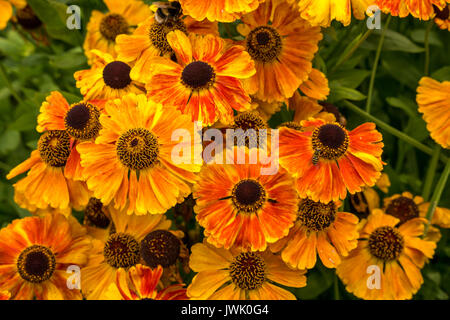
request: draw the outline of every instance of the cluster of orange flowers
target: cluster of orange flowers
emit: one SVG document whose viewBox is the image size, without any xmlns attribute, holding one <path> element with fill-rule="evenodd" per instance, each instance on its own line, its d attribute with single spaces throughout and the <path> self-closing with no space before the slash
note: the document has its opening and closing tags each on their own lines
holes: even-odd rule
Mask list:
<svg viewBox="0 0 450 320">
<path fill-rule="evenodd" d="M 52 92 L 40 108 L 37 129 L 42 135 L 32 156 L 8 173 L 8 180 L 27 172 L 14 186 L 16 203 L 34 215 L 14 222 L 0 231 L 0 290 L 6 298 L 23 299 L 295 299 L 295 294 L 279 286 L 299 288 L 307 285 L 307 269 L 315 268 L 318 258 L 325 267 L 334 268 L 349 292 L 366 299 L 410 299 L 423 282 L 420 270 L 433 255 L 440 231 L 432 226 L 426 238 L 421 238 L 427 221 L 424 217 L 429 204 L 408 193 L 386 198 L 383 205 L 367 201 L 376 183 L 386 186 L 382 157 L 383 147 L 382 136 L 372 123 L 365 123 L 352 130 L 346 129 L 346 120 L 335 107 L 324 102 L 329 94 L 328 79 L 312 63 L 322 37 L 321 28 L 335 19 L 346 25 L 350 24 L 352 7 L 355 18 L 362 19 L 369 1 L 293 0 L 211 0 L 203 4 L 196 0 L 183 0 L 149 7 L 141 1 L 104 0 L 110 12 L 92 11 L 84 47 L 91 68 L 75 72 L 76 85 L 85 99 L 71 105 L 60 92 Z M 202 123 L 203 128 L 269 130 L 268 119 L 284 105 L 295 112 L 294 119 L 279 126 L 279 169 L 269 176 L 260 173 L 268 165 L 260 160 L 256 163 L 179 163 L 173 160 L 173 149 L 181 143 L 172 139 L 173 132 L 182 129 L 196 136 L 194 122 Z M 424 78 L 418 91 L 418 103 L 434 139 L 445 147 L 450 145 L 448 119 L 432 119 L 436 109 L 448 107 L 450 84 Z M 435 17 L 434 9 L 447 10 L 447 19 L 438 12 L 436 19 L 449 21 L 446 1 L 427 1 L 427 7 L 417 5 L 425 1 L 377 1 L 383 10 L 399 16 Z M 172 226 L 168 212 L 177 204 L 194 211 L 196 220 L 203 229 L 204 240 L 189 247 L 183 242 L 186 235 Z M 370 214 L 363 218 L 342 210 L 343 201 L 349 193 L 358 210 L 366 205 Z M 380 289 L 367 287 L 367 266 L 378 266 L 381 270 Z M 235 22 L 240 37 L 220 38 L 218 22 Z M 450 210 L 437 208 L 432 223 L 450 228 Z M 182 268 L 196 273 L 190 284 L 184 285 L 180 274 Z M 81 284 L 66 270 L 77 265 L 81 271 Z M 247 145 L 223 152 L 243 151 L 247 161 L 253 148 Z M 72 210 L 85 212 L 82 225 L 72 216 Z M 183 150 L 194 150 L 194 145 L 189 141 Z"/>
</svg>

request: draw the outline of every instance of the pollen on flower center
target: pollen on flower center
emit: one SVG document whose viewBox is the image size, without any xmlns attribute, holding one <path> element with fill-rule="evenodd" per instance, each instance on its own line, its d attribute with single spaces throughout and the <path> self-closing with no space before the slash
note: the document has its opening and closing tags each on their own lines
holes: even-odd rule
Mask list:
<svg viewBox="0 0 450 320">
<path fill-rule="evenodd" d="M 100 23 L 100 29 L 99 27 L 100 32 L 103 36 L 105 38 L 110 41 L 115 41 L 116 37 L 121 34 L 127 34 L 129 30 L 129 26 L 128 23 L 124 17 L 118 14 L 114 13 L 110 13 L 103 17 Z"/>
<path fill-rule="evenodd" d="M 294 130 L 301 131 L 302 131 L 302 127 L 299 123 L 292 121 L 288 121 L 290 122 L 285 122 L 279 125 L 279 128 L 284 127 L 286 127 Z"/>
<path fill-rule="evenodd" d="M 110 220 L 103 211 L 103 204 L 99 199 L 95 198 L 90 198 L 90 199 L 84 211 L 84 216 L 85 224 L 102 229 L 106 229 L 110 224 Z"/>
<path fill-rule="evenodd" d="M 141 242 L 140 251 L 142 257 L 148 266 L 154 268 L 160 265 L 163 267 L 167 267 L 173 265 L 176 261 L 179 256 L 180 252 L 180 240 L 174 235 L 170 232 L 166 230 L 157 230 L 149 233 Z"/>
<path fill-rule="evenodd" d="M 128 234 L 124 233 L 115 233 L 110 235 L 104 247 L 103 253 L 106 261 L 108 264 L 115 268 L 128 268 L 135 265 L 139 262 L 140 258 L 139 248 L 139 244 L 136 239 L 132 236 Z"/>
<path fill-rule="evenodd" d="M 419 209 L 416 203 L 411 199 L 407 197 L 402 196 L 395 199 L 390 202 L 386 209 L 386 213 L 391 215 L 399 219 L 401 224 L 411 219 L 415 218 L 419 216 Z"/>
<path fill-rule="evenodd" d="M 450 10 L 448 5 L 447 5 L 441 10 L 437 7 L 433 5 L 433 8 L 436 15 L 436 18 L 443 20 L 445 20 L 449 19 L 450 14 Z"/>
<path fill-rule="evenodd" d="M 103 73 L 103 78 L 106 85 L 114 89 L 122 89 L 127 87 L 132 81 L 130 75 L 131 67 L 127 64 L 121 61 L 113 61 L 105 66 Z"/>
<path fill-rule="evenodd" d="M 91 104 L 85 102 L 81 102 L 71 106 L 70 110 L 66 114 L 64 121 L 66 131 L 73 137 L 82 140 L 89 140 L 95 138 L 98 134 L 101 127 L 99 119 L 100 115 L 100 111 L 96 107 Z"/>
<path fill-rule="evenodd" d="M 256 253 L 252 252 L 242 253 L 234 258 L 233 262 L 230 265 L 230 276 L 234 284 L 241 289 L 246 290 L 253 290 L 261 287 L 265 280 L 265 263 L 263 259 Z"/>
<path fill-rule="evenodd" d="M 312 136 L 312 146 L 315 151 L 319 150 L 320 157 L 324 159 L 331 160 L 335 160 L 344 155 L 347 150 L 349 143 L 349 139 L 348 135 L 346 131 L 341 125 L 337 123 L 331 124 L 326 124 L 319 127 L 314 130 Z"/>
<path fill-rule="evenodd" d="M 324 230 L 330 226 L 335 220 L 336 216 L 336 204 L 332 201 L 327 204 L 322 203 L 313 201 L 310 199 L 303 199 L 299 205 L 298 218 L 305 227 L 310 231 L 316 232 Z"/>
<path fill-rule="evenodd" d="M 263 187 L 258 181 L 251 179 L 246 179 L 238 182 L 234 187 L 232 191 L 232 199 L 233 203 L 239 211 L 247 212 L 248 213 L 256 211 L 262 207 L 266 200 L 266 192 Z"/>
<path fill-rule="evenodd" d="M 55 256 L 51 250 L 47 247 L 42 245 L 32 245 L 21 252 L 17 260 L 17 269 L 21 277 L 25 280 L 34 283 L 40 283 L 50 279 L 55 269 L 56 265 L 56 261 Z"/>
<path fill-rule="evenodd" d="M 239 146 L 244 145 L 250 148 L 257 147 L 259 146 L 260 142 L 258 138 L 259 130 L 268 128 L 266 123 L 260 116 L 253 112 L 244 112 L 235 116 L 235 122 L 232 128 L 236 130 L 235 133 Z M 242 128 L 242 132 L 237 130 Z"/>
<path fill-rule="evenodd" d="M 38 148 L 40 155 L 41 159 L 47 164 L 54 167 L 64 167 L 70 154 L 70 137 L 66 131 L 62 130 L 52 130 L 50 131 L 46 131 L 40 138 L 38 142 Z"/>
<path fill-rule="evenodd" d="M 256 114 L 252 112 L 245 112 L 238 114 L 235 118 L 235 123 L 233 127 L 235 129 L 239 128 L 243 130 L 254 129 L 252 130 L 266 129 L 267 127 L 266 123 L 265 122 L 261 117 Z"/>
<path fill-rule="evenodd" d="M 153 133 L 146 129 L 142 128 L 136 128 L 134 129 L 130 129 L 120 136 L 116 144 L 116 149 L 119 160 L 128 168 L 134 170 L 143 170 L 152 167 L 157 161 L 159 150 L 159 145 L 157 137 Z"/>
<path fill-rule="evenodd" d="M 369 249 L 372 255 L 386 262 L 391 261 L 397 259 L 400 255 L 404 247 L 404 239 L 397 229 L 393 228 L 389 226 L 383 226 L 385 227 L 380 227 L 373 231 L 370 236 L 368 241 Z"/>
<path fill-rule="evenodd" d="M 213 68 L 209 64 L 202 61 L 194 61 L 187 65 L 184 69 L 182 73 L 181 78 L 182 82 L 185 86 L 194 90 L 206 89 L 213 85 L 215 80 L 215 73 Z"/>
<path fill-rule="evenodd" d="M 271 27 L 267 26 L 259 26 L 251 31 L 247 37 L 247 50 L 250 55 L 254 60 L 259 61 L 266 63 L 274 61 L 280 55 L 282 47 L 282 39 L 280 35 L 277 30 Z"/>
<path fill-rule="evenodd" d="M 149 31 L 149 37 L 153 45 L 159 50 L 162 55 L 173 52 L 173 51 L 169 44 L 167 40 L 167 34 L 172 31 L 178 30 L 183 32 L 187 35 L 187 30 L 186 26 L 182 20 L 178 19 L 179 20 L 169 20 L 161 24 L 156 22 L 151 25 Z"/>
</svg>

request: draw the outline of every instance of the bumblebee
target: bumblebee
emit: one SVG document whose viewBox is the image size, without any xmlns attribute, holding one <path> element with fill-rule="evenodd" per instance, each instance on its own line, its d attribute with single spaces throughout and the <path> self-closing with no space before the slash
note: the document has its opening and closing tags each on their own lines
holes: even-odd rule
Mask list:
<svg viewBox="0 0 450 320">
<path fill-rule="evenodd" d="M 154 2 L 152 6 L 152 7 L 156 9 L 155 12 L 155 19 L 157 23 L 162 24 L 167 22 L 170 20 L 175 21 L 181 18 L 182 14 L 182 10 L 181 5 L 178 1 L 172 1 L 170 2 Z"/>
<path fill-rule="evenodd" d="M 318 148 L 314 150 L 314 155 L 313 153 L 312 161 L 313 165 L 317 165 L 320 159 L 321 152 L 322 151 Z"/>
</svg>

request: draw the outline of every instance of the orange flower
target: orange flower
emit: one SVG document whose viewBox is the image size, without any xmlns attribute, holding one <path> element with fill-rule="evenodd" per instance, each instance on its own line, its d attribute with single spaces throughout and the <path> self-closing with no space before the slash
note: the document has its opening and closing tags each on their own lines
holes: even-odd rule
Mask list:
<svg viewBox="0 0 450 320">
<path fill-rule="evenodd" d="M 259 3 L 265 0 L 213 0 L 200 2 L 197 0 L 180 0 L 181 5 L 185 14 L 189 15 L 200 22 L 206 18 L 211 21 L 232 22 L 239 18 L 241 14 L 253 11 L 258 7 Z"/>
<path fill-rule="evenodd" d="M 419 106 L 419 112 L 423 113 L 423 118 L 427 124 L 427 128 L 430 133 L 432 138 L 444 148 L 450 148 L 450 128 L 449 124 L 450 120 L 450 81 L 445 81 L 441 83 L 429 77 L 424 77 L 420 80 L 417 92 L 417 102 Z"/>
<path fill-rule="evenodd" d="M 128 269 L 120 268 L 117 270 L 115 284 L 113 284 L 108 293 L 108 299 L 120 300 L 144 300 L 148 299 L 155 300 L 186 300 L 190 299 L 186 295 L 186 289 L 180 284 L 172 285 L 157 291 L 157 288 L 160 283 L 160 279 L 163 273 L 163 268 L 159 265 L 153 270 L 146 266 L 139 264 Z"/>
<path fill-rule="evenodd" d="M 32 211 L 39 209 L 48 209 L 48 207 L 65 211 L 71 207 L 79 210 L 85 206 L 89 199 L 89 193 L 84 182 L 72 180 L 65 175 L 65 168 L 72 154 L 71 139 L 68 133 L 64 130 L 50 130 L 42 134 L 39 140 L 37 150 L 32 151 L 30 158 L 11 170 L 7 176 L 7 179 L 11 179 L 29 170 L 26 176 L 14 184 L 16 199 L 21 206 Z"/>
<path fill-rule="evenodd" d="M 312 70 L 312 61 L 318 49 L 318 43 L 322 38 L 320 27 L 313 27 L 306 21 L 300 18 L 294 7 L 284 2 L 273 0 L 266 0 L 256 11 L 242 17 L 243 24 L 238 25 L 238 31 L 246 37 L 245 42 L 247 51 L 255 62 L 256 74 L 243 82 L 251 95 L 255 95 L 258 99 L 270 102 L 284 100 L 291 97 L 303 82 L 307 81 Z"/>
<path fill-rule="evenodd" d="M 350 24 L 352 16 L 352 9 L 354 17 L 360 20 L 364 19 L 366 10 L 374 2 L 371 0 L 286 0 L 290 3 L 294 2 L 298 3 L 302 18 L 308 20 L 311 24 L 315 26 L 319 25 L 323 27 L 328 27 L 334 19 L 335 20 L 340 21 L 344 26 L 348 26 Z"/>
<path fill-rule="evenodd" d="M 11 18 L 13 14 L 13 6 L 17 8 L 17 9 L 21 9 L 26 8 L 27 4 L 25 0 L 0 0 L 0 30 L 6 28 L 8 22 Z"/>
<path fill-rule="evenodd" d="M 297 288 L 304 287 L 306 283 L 305 270 L 292 270 L 276 255 L 267 250 L 263 252 L 242 252 L 235 249 L 227 250 L 215 247 L 206 243 L 198 243 L 193 246 L 189 264 L 193 272 L 198 272 L 193 279 L 187 290 L 188 296 L 193 300 L 295 300 L 295 295 L 278 285 Z"/>
<path fill-rule="evenodd" d="M 261 168 L 265 167 L 260 163 L 249 164 L 249 152 L 247 148 L 234 148 L 235 155 L 233 164 L 214 164 L 206 165 L 200 173 L 198 183 L 194 188 L 194 196 L 197 200 L 194 209 L 197 214 L 196 218 L 200 225 L 205 228 L 205 234 L 208 238 L 208 242 L 218 247 L 230 248 L 235 245 L 245 251 L 265 250 L 267 243 L 272 243 L 287 235 L 296 217 L 297 201 L 297 196 L 292 178 L 282 169 L 272 175 L 261 175 Z M 246 159 L 245 164 L 238 164 L 237 151 L 245 151 Z"/>
<path fill-rule="evenodd" d="M 178 111 L 173 109 L 163 109 L 161 105 L 148 101 L 145 95 L 128 94 L 121 99 L 113 100 L 106 104 L 105 113 L 100 116 L 100 121 L 102 128 L 95 142 L 84 142 L 78 145 L 77 149 L 80 153 L 83 176 L 94 197 L 98 199 L 105 205 L 112 205 L 117 209 L 123 209 L 127 207 L 128 214 L 157 214 L 164 213 L 182 199 L 191 193 L 191 185 L 196 179 L 196 173 L 200 170 L 201 164 L 194 164 L 191 158 L 183 159 L 190 163 L 176 163 L 172 158 L 173 149 L 181 144 L 177 141 L 172 141 L 172 135 L 175 130 L 185 130 L 194 136 L 194 127 L 189 118 Z M 185 145 L 192 155 L 191 141 L 187 141 Z M 183 157 L 190 157 L 184 152 Z"/>
<path fill-rule="evenodd" d="M 94 63 L 95 58 L 90 50 L 96 49 L 109 54 L 114 58 L 117 56 L 115 49 L 115 41 L 117 36 L 123 34 L 128 34 L 132 32 L 140 22 L 144 21 L 151 13 L 150 8 L 141 1 L 133 0 L 124 1 L 118 0 L 104 0 L 109 12 L 105 14 L 97 10 L 93 10 L 89 21 L 87 25 L 87 32 L 83 47 L 85 54 L 88 58 L 89 65 Z"/>
<path fill-rule="evenodd" d="M 357 246 L 358 233 L 357 228 L 358 218 L 354 215 L 350 213 L 337 211 L 337 204 L 333 202 L 326 204 L 319 202 L 315 202 L 309 199 L 302 199 L 299 204 L 298 209 L 298 218 L 294 225 L 290 230 L 289 235 L 270 246 L 271 250 L 275 253 L 281 251 L 281 256 L 284 262 L 290 266 L 300 270 L 314 268 L 317 254 L 326 268 L 335 268 L 341 263 L 341 259 L 349 254 L 349 252 Z"/>
<path fill-rule="evenodd" d="M 414 196 L 409 192 L 404 192 L 401 194 L 396 194 L 390 197 L 384 199 L 384 209 L 385 213 L 393 216 L 399 219 L 401 224 L 418 217 L 426 218 L 430 204 L 429 202 L 425 202 L 421 196 Z M 429 222 L 433 225 L 436 225 L 442 228 L 450 228 L 450 210 L 442 207 L 436 207 L 431 221 Z M 430 225 L 426 238 L 436 242 L 440 240 L 441 237 L 440 230 Z"/>
<path fill-rule="evenodd" d="M 432 258 L 436 246 L 434 242 L 424 240 L 420 238 L 423 233 L 425 220 L 420 218 L 414 218 L 398 226 L 399 219 L 385 214 L 379 209 L 375 209 L 369 217 L 366 224 L 362 223 L 362 228 L 357 248 L 351 251 L 348 257 L 344 258 L 336 270 L 339 277 L 346 286 L 347 290 L 360 298 L 374 300 L 396 300 L 411 299 L 423 283 L 423 279 L 420 270 L 428 259 Z"/>
<path fill-rule="evenodd" d="M 64 171 L 65 177 L 77 180 L 82 180 L 82 168 L 80 164 L 80 156 L 76 148 L 77 144 L 82 141 L 87 141 L 95 139 L 99 132 L 101 126 L 99 120 L 101 110 L 95 105 L 91 103 L 83 101 L 70 105 L 60 92 L 53 91 L 42 104 L 38 118 L 38 124 L 36 130 L 40 132 L 51 130 L 64 130 L 69 134 L 71 150 Z"/>
<path fill-rule="evenodd" d="M 449 19 L 450 13 L 450 5 L 447 5 L 441 10 L 435 6 L 433 7 L 436 14 L 434 19 L 435 23 L 439 26 L 440 29 L 450 31 L 450 17 Z"/>
<path fill-rule="evenodd" d="M 177 30 L 167 34 L 167 39 L 171 47 L 175 51 L 178 64 L 167 58 L 153 58 L 152 63 L 153 67 L 151 79 L 146 83 L 148 98 L 169 108 L 178 108 L 184 114 L 190 115 L 193 121 L 202 121 L 204 126 L 212 125 L 219 119 L 224 123 L 233 123 L 233 110 L 242 111 L 250 109 L 250 98 L 244 90 L 240 80 L 252 76 L 255 72 L 254 65 L 249 56 L 241 46 L 228 46 L 222 38 L 211 35 L 202 36 L 191 34 L 187 36 L 182 32 Z"/>
<path fill-rule="evenodd" d="M 90 69 L 82 70 L 75 72 L 74 77 L 76 81 L 76 86 L 87 101 L 94 101 L 97 106 L 102 107 L 109 100 L 119 98 L 127 94 L 132 93 L 138 94 L 146 93 L 142 83 L 132 80 L 130 76 L 131 66 L 120 59 L 114 59 L 110 54 L 102 52 L 98 50 L 92 50 L 93 64 Z"/>
<path fill-rule="evenodd" d="M 114 226 L 114 231 L 105 238 L 92 240 L 93 247 L 91 251 L 87 265 L 81 269 L 81 286 L 84 296 L 89 300 L 93 300 L 106 299 L 110 294 L 111 285 L 115 283 L 117 275 L 122 268 L 126 270 L 139 264 L 142 260 L 141 253 L 142 241 L 155 231 L 169 229 L 171 225 L 171 221 L 166 219 L 165 215 L 127 215 L 125 211 L 119 211 L 110 206 L 109 210 L 112 223 Z M 162 249 L 161 244 L 156 244 L 155 249 Z"/>
<path fill-rule="evenodd" d="M 188 16 L 181 19 L 172 20 L 162 23 L 156 22 L 154 16 L 150 16 L 142 23 L 138 27 L 132 35 L 119 35 L 116 40 L 116 50 L 118 54 L 118 60 L 134 64 L 130 74 L 131 78 L 138 81 L 144 82 L 148 76 L 148 70 L 151 70 L 152 58 L 159 56 L 164 56 L 169 57 L 175 53 L 167 40 L 167 34 L 174 30 L 178 30 L 187 34 L 193 33 L 198 34 L 210 34 L 219 36 L 218 28 L 218 24 L 210 22 L 207 20 L 199 22 Z"/>
<path fill-rule="evenodd" d="M 310 198 L 314 201 L 318 201 L 326 203 L 345 198 L 348 190 L 351 194 L 361 191 L 362 186 L 373 186 L 380 176 L 383 165 L 381 158 L 383 144 L 381 135 L 375 128 L 375 123 L 366 123 L 353 130 L 349 131 L 337 123 L 327 123 L 320 119 L 301 121 L 301 126 L 305 128 L 303 133 L 283 126 L 280 130 L 279 150 L 280 160 L 280 165 L 286 169 L 297 178 L 297 190 L 302 198 Z"/>
<path fill-rule="evenodd" d="M 66 271 L 70 265 L 75 265 L 81 268 L 87 263 L 89 251 L 92 247 L 90 238 L 86 234 L 86 230 L 71 216 L 67 218 L 58 214 L 53 215 L 49 214 L 42 217 L 29 217 L 14 221 L 5 228 L 0 230 L 0 288 L 0 292 L 6 290 L 10 292 L 11 299 L 24 300 L 41 299 L 45 300 L 50 299 L 82 299 L 80 289 L 69 289 L 67 285 L 71 273 Z"/>
<path fill-rule="evenodd" d="M 376 3 L 380 8 L 384 12 L 389 13 L 393 16 L 405 17 L 410 14 L 416 18 L 423 20 L 428 20 L 433 17 L 435 13 L 434 6 L 441 10 L 446 6 L 446 3 L 450 3 L 450 0 L 377 0 Z"/>
</svg>

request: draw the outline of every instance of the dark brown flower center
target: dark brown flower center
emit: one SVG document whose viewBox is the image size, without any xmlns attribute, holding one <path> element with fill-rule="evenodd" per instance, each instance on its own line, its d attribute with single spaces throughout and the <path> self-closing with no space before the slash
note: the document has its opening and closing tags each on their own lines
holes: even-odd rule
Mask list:
<svg viewBox="0 0 450 320">
<path fill-rule="evenodd" d="M 120 136 L 116 144 L 116 150 L 119 158 L 123 165 L 133 170 L 141 170 L 152 167 L 157 161 L 159 150 L 159 145 L 157 137 L 153 133 L 146 129 L 142 128 L 136 128 L 134 129 L 130 129 Z"/>
<path fill-rule="evenodd" d="M 51 250 L 47 247 L 42 245 L 32 245 L 21 252 L 17 260 L 17 268 L 20 275 L 23 279 L 29 282 L 36 283 L 41 283 L 51 278 L 55 269 L 56 265 L 56 261 L 55 256 Z"/>
<path fill-rule="evenodd" d="M 54 167 L 63 167 L 66 163 L 71 151 L 70 142 L 70 137 L 66 131 L 62 130 L 50 130 L 52 131 L 47 131 L 43 134 L 41 136 L 38 142 L 38 148 L 40 155 L 41 159 L 47 164 Z"/>
<path fill-rule="evenodd" d="M 84 211 L 84 223 L 87 225 L 103 229 L 105 229 L 110 225 L 110 220 L 103 210 L 103 204 L 99 199 L 95 198 L 90 198 L 90 199 Z"/>
<path fill-rule="evenodd" d="M 66 131 L 73 137 L 77 139 L 84 140 L 91 140 L 97 136 L 101 127 L 99 119 L 100 115 L 100 111 L 96 107 L 91 104 L 85 102 L 81 102 L 71 106 L 71 109 L 67 113 L 64 120 L 65 124 Z"/>
<path fill-rule="evenodd" d="M 25 8 L 17 10 L 16 16 L 18 22 L 23 28 L 31 30 L 35 29 L 41 26 L 42 24 L 41 20 L 38 18 L 32 9 L 28 4 Z"/>
<path fill-rule="evenodd" d="M 149 36 L 152 43 L 160 52 L 162 56 L 173 51 L 169 44 L 167 40 L 167 34 L 172 31 L 178 30 L 183 32 L 187 35 L 187 29 L 185 23 L 180 19 L 175 20 L 169 20 L 160 24 L 156 22 L 151 25 L 149 31 Z"/>
<path fill-rule="evenodd" d="M 332 201 L 327 204 L 322 203 L 313 201 L 309 199 L 304 199 L 299 203 L 298 218 L 300 222 L 310 231 L 316 232 L 324 230 L 330 226 L 335 220 L 336 216 L 336 204 Z"/>
<path fill-rule="evenodd" d="M 277 30 L 269 26 L 259 26 L 251 31 L 247 37 L 247 50 L 250 55 L 254 60 L 266 63 L 271 62 L 278 58 L 281 52 L 282 48 L 282 39 L 280 35 Z"/>
<path fill-rule="evenodd" d="M 414 218 L 419 217 L 419 209 L 416 203 L 410 198 L 401 196 L 395 199 L 390 202 L 386 209 L 386 213 L 391 215 L 399 219 L 401 224 L 409 220 Z"/>
<path fill-rule="evenodd" d="M 207 63 L 200 61 L 194 61 L 187 65 L 184 69 L 181 76 L 182 83 L 189 88 L 196 90 L 205 89 L 209 87 L 214 84 L 215 78 L 215 73 L 213 68 Z"/>
<path fill-rule="evenodd" d="M 168 267 L 174 264 L 179 256 L 180 252 L 180 240 L 174 235 L 170 232 L 166 230 L 157 230 L 150 233 L 142 240 L 140 248 L 141 255 L 144 260 L 149 267 L 154 268 L 160 265 L 163 267 Z"/>
<path fill-rule="evenodd" d="M 123 89 L 127 87 L 132 81 L 130 75 L 131 67 L 127 64 L 123 62 L 119 61 L 113 61 L 105 66 L 103 73 L 103 78 L 106 85 L 114 89 Z"/>
<path fill-rule="evenodd" d="M 371 233 L 368 243 L 371 254 L 377 258 L 382 260 L 386 262 L 394 260 L 398 258 L 402 251 L 404 247 L 404 239 L 397 229 L 389 226 L 383 226 L 385 227 L 380 227 Z"/>
<path fill-rule="evenodd" d="M 110 235 L 104 247 L 104 251 L 103 252 L 106 262 L 110 265 L 115 268 L 128 268 L 135 265 L 139 262 L 140 258 L 139 248 L 139 244 L 135 238 L 131 235 L 124 233 L 115 233 Z"/>
<path fill-rule="evenodd" d="M 103 36 L 105 38 L 110 41 L 114 42 L 117 36 L 121 34 L 129 34 L 129 26 L 127 21 L 122 15 L 114 13 L 110 13 L 103 17 L 100 23 L 100 32 Z"/>
<path fill-rule="evenodd" d="M 246 290 L 253 290 L 261 287 L 265 280 L 265 263 L 263 259 L 257 253 L 251 252 L 246 253 L 242 253 L 235 257 L 229 268 L 230 272 L 230 276 L 234 284 L 241 289 Z"/>
<path fill-rule="evenodd" d="M 247 212 L 248 213 L 253 212 L 261 208 L 266 200 L 266 192 L 261 184 L 257 180 L 249 179 L 238 181 L 234 187 L 232 191 L 232 200 L 234 204 L 239 211 Z"/>
<path fill-rule="evenodd" d="M 434 11 L 436 15 L 436 18 L 440 19 L 445 21 L 445 20 L 449 19 L 450 13 L 449 5 L 446 5 L 444 9 L 442 10 L 441 10 L 437 7 L 433 5 Z"/>
<path fill-rule="evenodd" d="M 331 124 L 326 124 L 319 127 L 314 130 L 312 136 L 312 144 L 313 148 L 320 158 L 331 160 L 335 160 L 344 155 L 347 150 L 349 143 L 349 139 L 348 135 L 346 131 L 341 125 L 337 123 Z"/>
</svg>

